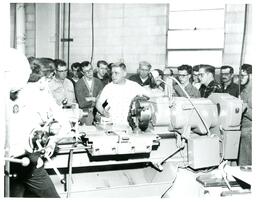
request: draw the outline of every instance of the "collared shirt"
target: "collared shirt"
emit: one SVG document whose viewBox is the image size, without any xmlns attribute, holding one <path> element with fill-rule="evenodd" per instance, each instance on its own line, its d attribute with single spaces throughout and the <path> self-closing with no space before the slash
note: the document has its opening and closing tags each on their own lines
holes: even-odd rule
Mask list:
<svg viewBox="0 0 256 202">
<path fill-rule="evenodd" d="M 188 95 L 192 98 L 196 98 L 200 97 L 200 93 L 198 89 L 190 83 L 189 83 L 184 87 L 186 88 L 184 88 Z M 184 93 L 180 87 L 181 86 L 175 85 L 174 88 L 175 91 L 174 96 L 176 95 L 180 97 L 186 97 L 185 93 Z"/>
<path fill-rule="evenodd" d="M 150 84 L 150 81 L 148 77 L 146 80 L 142 81 L 142 80 L 139 75 L 140 74 L 136 74 L 131 76 L 130 75 L 129 80 L 130 80 L 135 82 L 141 85 L 141 86 L 145 86 Z"/>
<path fill-rule="evenodd" d="M 211 93 L 220 93 L 222 92 L 220 84 L 213 80 L 208 84 L 208 86 L 203 85 L 200 87 L 200 91 L 201 97 L 208 98 Z"/>
<path fill-rule="evenodd" d="M 231 82 L 225 89 L 224 85 L 222 85 L 222 89 L 223 93 L 227 93 L 233 96 L 238 97 L 239 95 L 239 88 L 238 84 L 234 83 L 235 82 Z"/>
<path fill-rule="evenodd" d="M 65 78 L 63 82 L 63 80 L 60 80 L 55 77 L 49 82 L 49 88 L 58 105 L 62 105 L 62 101 L 67 98 L 68 104 L 75 103 L 76 103 L 76 100 L 74 91 L 74 87 L 72 83 L 69 79 Z"/>
<path fill-rule="evenodd" d="M 25 151 L 32 152 L 31 148 L 29 144 L 29 137 L 33 129 L 40 128 L 41 124 L 48 121 L 48 119 L 53 118 L 61 124 L 61 130 L 59 135 L 65 136 L 70 130 L 70 126 L 68 118 L 61 108 L 61 107 L 57 105 L 48 88 L 47 87 L 43 88 L 41 87 L 39 82 L 29 83 L 18 93 L 18 98 L 14 101 L 9 102 L 10 114 L 8 122 L 10 149 L 10 155 L 17 156 L 24 154 Z"/>
</svg>

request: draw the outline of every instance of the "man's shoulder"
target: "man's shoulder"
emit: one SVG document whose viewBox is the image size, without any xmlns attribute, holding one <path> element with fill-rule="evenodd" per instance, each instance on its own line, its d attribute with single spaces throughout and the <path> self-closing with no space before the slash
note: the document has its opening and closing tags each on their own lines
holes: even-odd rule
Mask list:
<svg viewBox="0 0 256 202">
<path fill-rule="evenodd" d="M 139 79 L 139 75 L 138 74 L 134 74 L 132 75 L 127 79 L 132 80 L 138 80 Z"/>
<path fill-rule="evenodd" d="M 66 77 L 64 81 L 65 83 L 66 84 L 73 87 L 73 84 L 71 80 L 67 78 Z"/>
<path fill-rule="evenodd" d="M 102 86 L 104 86 L 103 82 L 99 79 L 95 77 L 93 78 L 94 80 L 94 82 L 96 86 L 104 87 Z"/>
<path fill-rule="evenodd" d="M 75 84 L 75 86 L 80 86 L 83 82 L 83 77 L 79 79 L 78 80 Z"/>
<path fill-rule="evenodd" d="M 229 85 L 233 88 L 239 88 L 239 85 L 233 82 Z"/>
<path fill-rule="evenodd" d="M 218 82 L 214 80 L 210 82 L 208 86 L 209 87 L 217 88 L 221 88 L 220 82 L 219 84 Z"/>
<path fill-rule="evenodd" d="M 142 88 L 142 86 L 135 81 L 127 79 L 126 80 L 126 85 L 133 86 L 138 86 Z"/>
</svg>

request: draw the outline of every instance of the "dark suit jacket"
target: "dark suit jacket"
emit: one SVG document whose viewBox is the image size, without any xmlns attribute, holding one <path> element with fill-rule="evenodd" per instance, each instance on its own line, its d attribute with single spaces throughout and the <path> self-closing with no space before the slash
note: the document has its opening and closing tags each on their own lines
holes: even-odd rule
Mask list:
<svg viewBox="0 0 256 202">
<path fill-rule="evenodd" d="M 93 81 L 91 89 L 88 89 L 88 85 L 85 82 L 85 80 L 83 76 L 81 79 L 79 79 L 75 85 L 75 92 L 78 103 L 80 108 L 84 110 L 94 107 L 93 103 L 90 100 L 89 102 L 84 99 L 87 97 L 97 97 L 99 93 L 100 93 L 103 88 L 103 84 L 102 83 L 99 79 L 95 78 L 93 78 Z"/>
<path fill-rule="evenodd" d="M 134 81 L 141 85 L 142 86 L 149 85 L 150 83 L 150 79 L 149 78 L 144 82 L 143 82 L 138 74 L 135 74 L 131 76 L 130 75 L 129 80 Z"/>
</svg>

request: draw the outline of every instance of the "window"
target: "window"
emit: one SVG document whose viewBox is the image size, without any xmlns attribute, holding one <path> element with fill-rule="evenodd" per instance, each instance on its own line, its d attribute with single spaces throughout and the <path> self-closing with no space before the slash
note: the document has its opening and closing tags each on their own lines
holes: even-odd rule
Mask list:
<svg viewBox="0 0 256 202">
<path fill-rule="evenodd" d="M 199 64 L 210 64 L 216 66 L 222 66 L 222 55 L 224 47 L 224 24 L 225 4 L 193 5 L 175 5 L 169 4 L 169 24 L 168 35 L 167 52 L 168 66 L 172 66 L 175 67 L 184 64 L 194 65 Z"/>
</svg>

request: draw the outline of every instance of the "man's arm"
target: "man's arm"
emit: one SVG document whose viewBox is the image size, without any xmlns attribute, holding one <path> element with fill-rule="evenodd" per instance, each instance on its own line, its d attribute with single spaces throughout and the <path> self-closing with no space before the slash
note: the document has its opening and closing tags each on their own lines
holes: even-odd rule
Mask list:
<svg viewBox="0 0 256 202">
<path fill-rule="evenodd" d="M 96 102 L 96 107 L 99 113 L 104 116 L 107 117 L 109 117 L 110 116 L 108 110 L 109 108 L 106 96 L 103 96 L 106 94 L 104 88 L 103 91 L 100 93 Z"/>
</svg>

